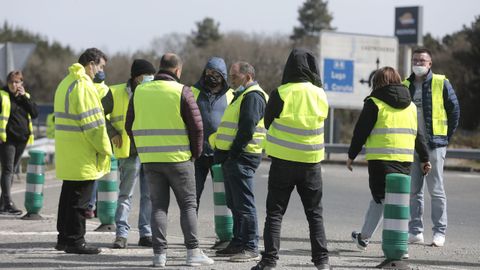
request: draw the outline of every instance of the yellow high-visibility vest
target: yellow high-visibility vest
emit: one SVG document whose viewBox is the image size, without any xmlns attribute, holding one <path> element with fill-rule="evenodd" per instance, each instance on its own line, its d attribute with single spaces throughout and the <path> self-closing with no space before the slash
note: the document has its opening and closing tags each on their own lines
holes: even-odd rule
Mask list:
<svg viewBox="0 0 480 270">
<path fill-rule="evenodd" d="M 9 92 L 5 90 L 0 90 L 0 97 L 2 101 L 2 111 L 0 114 L 0 138 L 2 142 L 6 142 L 7 141 L 7 137 L 6 128 L 9 120 L 11 108 L 11 104 L 9 94 Z M 27 141 L 27 144 L 33 144 L 34 141 L 33 128 L 30 114 L 28 114 L 28 126 L 30 133 L 29 137 Z M 30 94 L 26 92 L 26 97 L 30 99 Z"/>
<path fill-rule="evenodd" d="M 69 73 L 60 83 L 55 93 L 54 103 L 55 121 L 55 147 L 56 175 L 57 179 L 66 180 L 95 180 L 101 177 L 110 171 L 110 162 L 112 154 L 110 142 L 106 131 L 104 114 L 99 95 L 90 77 L 86 74 L 83 65 L 76 63 L 69 67 Z"/>
<path fill-rule="evenodd" d="M 448 120 L 446 111 L 444 105 L 443 93 L 444 81 L 448 80 L 445 75 L 432 74 L 432 82 L 431 86 L 432 96 L 432 127 L 433 135 L 438 135 L 447 136 L 448 128 Z M 403 83 L 408 89 L 410 85 L 410 81 L 404 79 Z"/>
<path fill-rule="evenodd" d="M 132 129 L 136 147 L 141 163 L 160 162 L 184 162 L 191 158 L 190 144 L 186 126 L 181 116 L 180 108 L 183 85 L 175 81 L 156 80 L 138 85 L 133 98 L 135 117 Z"/>
<path fill-rule="evenodd" d="M 126 89 L 127 85 L 125 82 L 124 84 L 120 84 L 111 86 L 110 88 L 112 92 L 113 100 L 113 110 L 109 117 L 110 122 L 117 132 L 119 132 L 122 138 L 122 146 L 119 148 L 112 144 L 114 154 L 116 158 L 125 158 L 129 157 L 130 153 L 130 139 L 125 130 L 125 120 L 129 102 L 129 95 Z"/>
<path fill-rule="evenodd" d="M 52 139 L 54 139 L 55 135 L 55 128 L 54 113 L 51 113 L 47 115 L 46 122 L 46 132 L 47 138 Z"/>
<path fill-rule="evenodd" d="M 417 109 L 413 101 L 406 109 L 400 109 L 394 108 L 377 98 L 370 97 L 378 108 L 378 113 L 377 120 L 373 129 L 368 137 L 365 145 L 366 151 L 366 160 L 381 160 L 405 162 L 413 162 L 414 156 L 415 140 L 417 133 Z"/>
<path fill-rule="evenodd" d="M 283 109 L 279 117 L 274 119 L 268 130 L 265 145 L 266 154 L 270 156 L 285 160 L 307 163 L 318 163 L 324 159 L 324 120 L 328 115 L 328 111 L 329 107 L 326 95 L 323 89 L 308 82 L 290 83 L 283 85 L 278 88 L 279 96 L 284 101 Z"/>
<path fill-rule="evenodd" d="M 247 93 L 254 91 L 260 92 L 268 102 L 268 96 L 259 85 L 254 85 L 249 87 L 236 99 L 226 108 L 220 124 L 217 131 L 214 136 L 216 136 L 213 147 L 222 150 L 230 150 L 232 144 L 238 130 L 238 124 L 240 112 L 240 108 L 244 97 Z M 266 130 L 264 126 L 263 116 L 257 125 L 252 139 L 245 148 L 245 152 L 260 154 L 262 151 L 262 145 L 266 135 Z"/>
</svg>

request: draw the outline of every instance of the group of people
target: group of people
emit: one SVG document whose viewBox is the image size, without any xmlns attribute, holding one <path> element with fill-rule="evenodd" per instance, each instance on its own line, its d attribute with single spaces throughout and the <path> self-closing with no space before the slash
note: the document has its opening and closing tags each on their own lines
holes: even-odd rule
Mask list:
<svg viewBox="0 0 480 270">
<path fill-rule="evenodd" d="M 409 243 L 424 243 L 424 225 L 423 221 L 424 203 L 424 187 L 426 182 L 431 198 L 431 216 L 433 227 L 432 246 L 441 247 L 445 245 L 447 224 L 447 205 L 443 174 L 443 170 L 447 146 L 459 123 L 460 111 L 456 95 L 446 76 L 432 73 L 432 55 L 428 49 L 420 48 L 413 51 L 412 58 L 412 74 L 403 81 L 398 73 L 392 67 L 383 67 L 376 72 L 373 78 L 372 93 L 365 99 L 364 106 L 354 130 L 351 144 L 348 153 L 347 168 L 352 171 L 353 161 L 365 145 L 366 159 L 368 161 L 369 185 L 372 197 L 360 232 L 353 231 L 351 237 L 359 249 L 366 250 L 370 240 L 383 218 L 386 174 L 399 173 L 411 176 L 410 202 L 400 202 L 410 206 L 410 219 L 408 225 Z M 403 257 L 408 258 L 410 254 L 406 253 Z"/>
<path fill-rule="evenodd" d="M 222 164 L 226 202 L 233 214 L 233 237 L 226 247 L 216 251 L 216 256 L 228 256 L 231 262 L 260 261 L 251 269 L 274 269 L 279 258 L 281 224 L 293 189 L 297 187 L 309 225 L 312 261 L 317 269 L 330 269 L 328 251 L 323 219 L 321 162 L 324 158 L 324 120 L 328 117 L 329 106 L 321 81 L 317 60 L 311 52 L 303 49 L 293 49 L 285 64 L 281 85 L 268 95 L 255 79 L 255 68 L 247 62 L 239 61 L 232 64 L 227 74 L 227 67 L 223 58 L 213 57 L 208 60 L 198 82 L 190 87 L 180 83 L 183 64 L 179 55 L 168 53 L 161 57 L 158 73 L 150 62 L 137 58 L 132 64 L 130 77 L 125 83 L 106 87 L 104 69 L 108 60 L 104 52 L 92 47 L 83 53 L 57 88 L 54 101 L 56 169 L 57 178 L 63 180 L 58 210 L 56 250 L 80 254 L 99 254 L 101 249 L 85 244 L 85 220 L 95 181 L 108 172 L 112 155 L 119 160 L 119 193 L 115 220 L 117 229 L 112 248 L 126 248 L 130 226 L 128 221 L 135 184 L 140 178 L 141 200 L 139 220 L 140 245 L 153 247 L 153 266 L 164 267 L 167 261 L 166 225 L 171 188 L 180 209 L 180 223 L 187 252 L 186 263 L 191 266 L 207 265 L 215 263 L 199 247 L 197 228 L 198 207 L 207 176 L 213 164 Z M 426 181 L 432 198 L 433 245 L 444 246 L 447 222 L 445 192 L 442 178 L 446 147 L 458 124 L 459 106 L 453 89 L 445 76 L 431 73 L 431 53 L 424 48 L 413 52 L 413 74 L 404 82 L 392 67 L 382 67 L 374 74 L 372 93 L 365 100 L 364 107 L 357 122 L 348 154 L 347 166 L 351 171 L 353 162 L 365 144 L 372 197 L 361 232 L 352 232 L 352 238 L 360 249 L 365 249 L 382 218 L 385 193 L 385 176 L 389 173 L 412 174 L 411 217 L 409 228 L 411 242 L 423 242 L 423 186 Z M 21 153 L 32 136 L 30 119 L 38 116 L 35 106 L 21 85 L 23 78 L 18 72 L 8 76 L 8 91 L 1 91 L 1 115 L 0 144 L 2 167 L 2 211 L 19 213 L 10 198 L 11 179 Z M 258 248 L 259 233 L 254 192 L 254 175 L 261 162 L 263 151 L 272 159 L 268 180 L 267 211 L 263 235 L 265 250 L 260 254 Z"/>
</svg>

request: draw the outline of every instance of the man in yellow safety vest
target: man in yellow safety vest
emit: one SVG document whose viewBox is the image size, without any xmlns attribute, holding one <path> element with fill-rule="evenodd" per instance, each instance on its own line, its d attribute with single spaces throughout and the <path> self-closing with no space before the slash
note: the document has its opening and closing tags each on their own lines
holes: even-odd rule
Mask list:
<svg viewBox="0 0 480 270">
<path fill-rule="evenodd" d="M 60 82 L 55 93 L 54 103 L 55 121 L 55 131 L 56 177 L 63 180 L 58 209 L 58 217 L 57 224 L 58 236 L 56 250 L 63 250 L 67 253 L 88 254 L 97 254 L 101 252 L 97 247 L 88 246 L 85 241 L 85 213 L 90 199 L 94 181 L 110 171 L 110 159 L 112 155 L 111 147 L 105 126 L 105 119 L 100 98 L 94 85 L 93 80 L 96 74 L 102 72 L 106 64 L 107 58 L 103 52 L 95 48 L 89 48 L 79 58 L 78 62 L 69 67 L 69 74 Z"/>
<path fill-rule="evenodd" d="M 182 69 L 182 62 L 179 56 L 172 53 L 168 53 L 161 57 L 159 72 L 153 81 L 144 83 L 138 86 L 129 103 L 125 127 L 128 135 L 134 138 L 134 142 L 148 182 L 150 186 L 150 196 L 152 204 L 152 217 L 153 265 L 157 267 L 164 267 L 167 259 L 166 255 L 168 247 L 166 237 L 167 216 L 170 198 L 170 189 L 172 189 L 178 203 L 181 217 L 180 221 L 184 237 L 184 242 L 187 249 L 186 264 L 192 266 L 209 265 L 215 262 L 205 255 L 199 247 L 197 232 L 196 199 L 195 182 L 192 160 L 198 158 L 202 151 L 203 139 L 203 129 L 201 117 L 191 89 L 178 82 Z"/>
<path fill-rule="evenodd" d="M 443 170 L 447 146 L 459 123 L 460 111 L 459 104 L 454 90 L 448 79 L 444 75 L 434 74 L 431 69 L 432 65 L 432 54 L 427 48 L 420 48 L 413 51 L 412 58 L 412 74 L 404 81 L 404 85 L 408 87 L 413 101 L 417 107 L 418 125 L 419 129 L 423 129 L 427 140 L 430 160 L 432 168 L 428 175 L 424 175 L 418 155 L 415 155 L 415 160 L 412 167 L 411 178 L 410 217 L 409 228 L 409 243 L 424 243 L 423 233 L 424 229 L 423 219 L 424 205 L 424 187 L 426 182 L 431 198 L 431 206 L 433 229 L 432 246 L 444 246 L 447 226 L 447 200 L 444 185 Z"/>
</svg>

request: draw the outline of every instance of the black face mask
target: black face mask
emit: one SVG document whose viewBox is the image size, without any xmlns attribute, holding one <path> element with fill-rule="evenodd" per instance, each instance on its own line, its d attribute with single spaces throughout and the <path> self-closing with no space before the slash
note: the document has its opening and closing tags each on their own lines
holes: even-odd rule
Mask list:
<svg viewBox="0 0 480 270">
<path fill-rule="evenodd" d="M 205 80 L 205 85 L 210 88 L 214 88 L 221 84 L 221 81 L 216 79 L 216 78 L 211 75 L 205 75 L 204 82 Z"/>
</svg>

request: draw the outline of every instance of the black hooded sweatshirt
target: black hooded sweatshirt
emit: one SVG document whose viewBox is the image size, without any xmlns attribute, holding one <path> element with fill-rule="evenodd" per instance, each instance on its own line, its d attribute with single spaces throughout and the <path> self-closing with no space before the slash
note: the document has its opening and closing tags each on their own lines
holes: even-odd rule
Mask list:
<svg viewBox="0 0 480 270">
<path fill-rule="evenodd" d="M 318 65 L 314 55 L 310 52 L 304 49 L 299 49 L 297 48 L 292 50 L 286 62 L 282 79 L 282 85 L 289 83 L 294 83 L 309 82 L 321 88 L 322 84 L 320 78 Z M 271 92 L 267 106 L 265 110 L 264 123 L 267 130 L 274 120 L 274 119 L 279 117 L 283 109 L 284 103 L 280 97 L 277 88 Z"/>
<path fill-rule="evenodd" d="M 356 124 L 348 154 L 349 158 L 353 160 L 361 151 L 377 120 L 378 112 L 378 108 L 374 102 L 368 97 L 375 97 L 395 108 L 402 109 L 406 108 L 410 105 L 411 101 L 410 93 L 406 87 L 402 85 L 388 85 L 371 92 L 373 93 L 365 99 L 363 109 Z M 427 162 L 429 159 L 426 142 L 424 135 L 420 129 L 417 129 L 417 134 L 415 142 L 415 149 L 419 156 L 421 162 Z"/>
<path fill-rule="evenodd" d="M 10 101 L 11 104 L 9 120 L 6 127 L 7 139 L 9 142 L 20 143 L 26 143 L 31 133 L 29 129 L 29 124 L 28 115 L 30 114 L 31 118 L 33 119 L 37 118 L 38 114 L 37 106 L 38 105 L 25 95 L 21 96 L 16 96 L 8 90 L 8 85 L 1 89 L 6 89 L 5 91 L 9 93 Z M 2 113 L 1 110 L 2 105 L 0 99 L 0 113 Z"/>
</svg>

